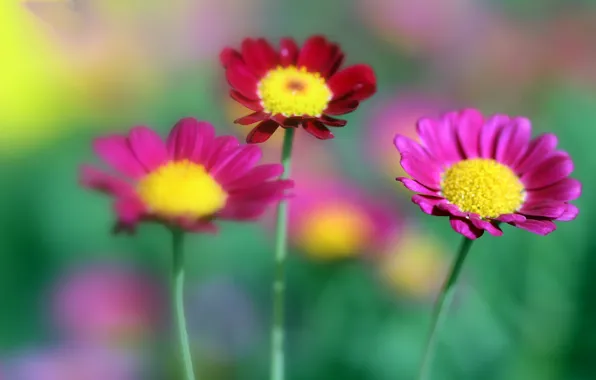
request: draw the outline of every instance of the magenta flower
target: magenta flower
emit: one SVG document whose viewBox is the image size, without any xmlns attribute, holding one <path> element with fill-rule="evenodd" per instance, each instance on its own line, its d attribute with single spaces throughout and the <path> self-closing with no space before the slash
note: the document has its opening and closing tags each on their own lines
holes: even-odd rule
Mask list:
<svg viewBox="0 0 596 380">
<path fill-rule="evenodd" d="M 527 118 L 495 115 L 485 120 L 478 110 L 467 109 L 457 112 L 450 112 L 437 119 L 422 118 L 418 123 L 418 132 L 421 144 L 398 134 L 394 142 L 401 155 L 401 165 L 412 178 L 401 177 L 397 179 L 409 189 L 417 193 L 412 199 L 428 215 L 449 216 L 452 229 L 470 239 L 476 239 L 486 231 L 495 236 L 503 235 L 498 223 L 503 222 L 545 236 L 556 229 L 555 221 L 571 221 L 579 214 L 577 207 L 569 203 L 581 195 L 581 185 L 579 181 L 568 177 L 573 171 L 573 162 L 567 153 L 556 149 L 557 139 L 554 134 L 546 134 L 531 140 L 531 122 Z"/>
<path fill-rule="evenodd" d="M 256 165 L 262 156 L 259 146 L 240 145 L 237 139 L 231 136 L 216 137 L 214 127 L 206 122 L 200 122 L 192 118 L 183 118 L 175 125 L 165 144 L 156 132 L 144 126 L 134 127 L 127 136 L 114 135 L 97 139 L 94 143 L 95 153 L 125 178 L 114 176 L 88 166 L 82 168 L 80 177 L 83 186 L 110 194 L 115 200 L 114 206 L 118 221 L 115 229 L 133 231 L 137 223 L 151 220 L 177 226 L 193 232 L 216 232 L 215 219 L 222 219 L 243 221 L 255 219 L 262 215 L 268 206 L 284 198 L 286 190 L 293 186 L 292 180 L 277 180 L 283 171 L 281 164 Z"/>
<path fill-rule="evenodd" d="M 120 266 L 110 265 L 94 265 L 87 268 L 79 269 L 64 277 L 55 291 L 53 307 L 56 321 L 69 340 L 96 344 L 126 341 L 138 342 L 148 335 L 154 334 L 163 318 L 164 299 L 160 289 L 148 276 Z"/>
</svg>

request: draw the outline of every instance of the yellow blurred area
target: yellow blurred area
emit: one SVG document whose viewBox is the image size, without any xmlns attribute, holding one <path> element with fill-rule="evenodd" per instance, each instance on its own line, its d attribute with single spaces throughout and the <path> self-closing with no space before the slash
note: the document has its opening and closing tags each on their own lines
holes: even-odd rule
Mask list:
<svg viewBox="0 0 596 380">
<path fill-rule="evenodd" d="M 0 22 L 2 29 L 0 37 L 0 80 L 2 87 L 0 94 L 0 124 L 2 128 L 0 135 L 0 152 L 13 151 L 16 146 L 22 144 L 26 145 L 33 140 L 42 139 L 56 132 L 47 126 L 55 123 L 63 111 L 61 107 L 65 99 L 64 73 L 60 69 L 59 57 L 53 49 L 42 26 L 20 3 L 9 1 L 0 2 Z"/>
<path fill-rule="evenodd" d="M 353 256 L 367 249 L 370 243 L 373 227 L 368 215 L 356 205 L 346 203 L 336 202 L 317 206 L 308 212 L 301 224 L 296 237 L 296 242 L 306 253 L 311 258 L 317 260 L 331 260 L 342 259 Z"/>
<path fill-rule="evenodd" d="M 3 30 L 0 36 L 0 79 L 3 88 L 0 94 L 0 123 L 2 130 L 0 137 L 0 155 L 26 152 L 31 148 L 60 136 L 68 128 L 85 128 L 73 121 L 81 116 L 114 117 L 123 118 L 130 109 L 129 105 L 144 97 L 155 84 L 155 70 L 151 70 L 134 28 L 125 18 L 118 18 L 124 14 L 106 6 L 117 2 L 101 3 L 102 8 L 81 8 L 65 0 L 35 0 L 37 1 L 5 2 L 0 3 L 0 20 Z"/>
<path fill-rule="evenodd" d="M 390 249 L 381 266 L 381 276 L 386 282 L 400 293 L 415 298 L 429 298 L 435 295 L 439 288 L 447 270 L 446 257 L 442 246 L 428 235 L 413 230 L 404 232 L 395 245 Z"/>
</svg>

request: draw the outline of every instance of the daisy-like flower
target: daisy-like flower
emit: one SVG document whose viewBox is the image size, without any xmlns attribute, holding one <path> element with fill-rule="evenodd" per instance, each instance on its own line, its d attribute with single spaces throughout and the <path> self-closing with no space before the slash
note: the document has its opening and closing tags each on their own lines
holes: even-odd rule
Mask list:
<svg viewBox="0 0 596 380">
<path fill-rule="evenodd" d="M 571 221 L 578 215 L 578 208 L 568 202 L 578 198 L 581 193 L 581 182 L 568 177 L 573 170 L 573 162 L 567 153 L 556 149 L 557 139 L 554 134 L 546 134 L 531 140 L 531 123 L 527 118 L 495 115 L 486 120 L 478 110 L 467 109 L 459 112 L 450 112 L 437 119 L 422 118 L 417 124 L 421 144 L 398 134 L 394 142 L 401 155 L 401 163 L 404 169 L 412 178 L 398 178 L 407 188 L 417 193 L 412 199 L 427 214 L 443 216 L 449 216 L 452 229 L 470 239 L 476 239 L 486 231 L 495 236 L 503 235 L 498 222 L 503 222 L 545 236 L 556 229 L 555 221 Z"/>
<path fill-rule="evenodd" d="M 242 220 L 254 220 L 263 214 L 267 206 L 283 198 L 286 190 L 293 186 L 292 180 L 277 180 L 284 170 L 281 164 L 256 165 L 262 155 L 258 146 L 240 145 L 236 138 L 231 136 L 216 137 L 214 127 L 206 122 L 200 122 L 192 118 L 183 118 L 175 125 L 165 143 L 155 131 L 143 126 L 133 128 L 127 136 L 110 136 L 97 139 L 94 143 L 94 150 L 106 163 L 126 178 L 114 176 L 85 165 L 81 171 L 81 181 L 84 186 L 107 193 L 115 198 L 114 208 L 118 219 L 116 228 L 132 231 L 138 222 L 145 220 L 158 221 L 194 232 L 215 232 L 214 219 Z"/>
<path fill-rule="evenodd" d="M 230 93 L 231 97 L 254 112 L 235 121 L 237 124 L 248 125 L 259 122 L 246 138 L 248 143 L 260 143 L 266 141 L 279 127 L 290 128 L 301 126 L 308 132 L 319 139 L 329 139 L 335 137 L 327 127 L 343 127 L 347 121 L 332 117 L 354 111 L 362 101 L 374 94 L 376 90 L 376 81 L 374 73 L 370 66 L 362 64 L 352 66 L 339 70 L 344 58 L 344 54 L 338 45 L 321 36 L 313 36 L 308 39 L 300 49 L 293 39 L 286 38 L 281 40 L 279 53 L 264 39 L 244 39 L 240 52 L 228 47 L 221 53 L 221 60 L 226 72 L 227 79 L 232 88 Z"/>
</svg>

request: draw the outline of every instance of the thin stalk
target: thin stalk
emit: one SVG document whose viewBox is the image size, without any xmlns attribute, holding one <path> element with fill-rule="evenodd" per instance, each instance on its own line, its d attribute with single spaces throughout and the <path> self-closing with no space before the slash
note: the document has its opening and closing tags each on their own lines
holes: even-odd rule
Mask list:
<svg viewBox="0 0 596 380">
<path fill-rule="evenodd" d="M 271 365 L 270 380 L 284 380 L 285 376 L 284 359 L 284 308 L 285 286 L 285 263 L 287 255 L 288 245 L 287 239 L 288 219 L 288 201 L 284 199 L 279 204 L 277 210 L 276 235 L 275 264 L 275 276 L 273 284 L 273 307 L 271 341 Z M 285 132 L 282 151 L 281 160 L 284 170 L 281 179 L 289 178 L 292 147 L 295 128 L 286 128 Z"/>
<path fill-rule="evenodd" d="M 184 312 L 184 296 L 183 291 L 185 274 L 184 269 L 184 251 L 183 247 L 184 237 L 184 233 L 181 229 L 172 228 L 173 240 L 173 284 L 172 288 L 173 294 L 173 305 L 177 328 L 178 341 L 183 367 L 185 380 L 196 380 L 192 363 L 192 358 L 186 324 L 186 320 Z"/>
<path fill-rule="evenodd" d="M 428 340 L 425 347 L 418 378 L 420 380 L 425 380 L 429 378 L 432 362 L 432 356 L 437 338 L 437 334 L 444 321 L 454 296 L 456 283 L 468 253 L 472 244 L 473 240 L 464 237 L 459 249 L 459 251 L 448 276 L 435 303 Z"/>
</svg>

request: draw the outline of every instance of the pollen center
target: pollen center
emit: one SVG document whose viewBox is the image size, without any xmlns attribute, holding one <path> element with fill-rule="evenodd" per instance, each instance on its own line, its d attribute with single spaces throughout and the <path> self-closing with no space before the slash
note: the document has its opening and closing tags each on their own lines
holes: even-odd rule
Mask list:
<svg viewBox="0 0 596 380">
<path fill-rule="evenodd" d="M 258 94 L 265 112 L 273 114 L 282 114 L 285 116 L 320 116 L 326 108 L 332 97 L 332 93 L 325 81 L 318 73 L 312 73 L 307 71 L 305 67 L 298 68 L 294 66 L 284 67 L 280 67 L 270 70 L 258 84 Z"/>
<path fill-rule="evenodd" d="M 444 172 L 441 185 L 442 195 L 451 203 L 459 207 L 462 212 L 476 213 L 483 218 L 492 218 L 517 211 L 523 203 L 525 198 L 525 189 L 519 178 L 509 167 L 491 159 L 471 159 L 458 162 Z"/>
<path fill-rule="evenodd" d="M 150 173 L 139 182 L 137 190 L 140 197 L 151 212 L 168 217 L 186 217 L 197 219 L 212 215 L 224 206 L 228 195 L 203 166 L 186 160 L 171 162 L 162 166 Z"/>
<path fill-rule="evenodd" d="M 348 257 L 358 253 L 363 249 L 371 232 L 370 222 L 362 211 L 350 205 L 342 204 L 330 204 L 312 211 L 303 220 L 297 235 L 298 244 L 312 257 L 318 259 L 332 259 Z"/>
</svg>

